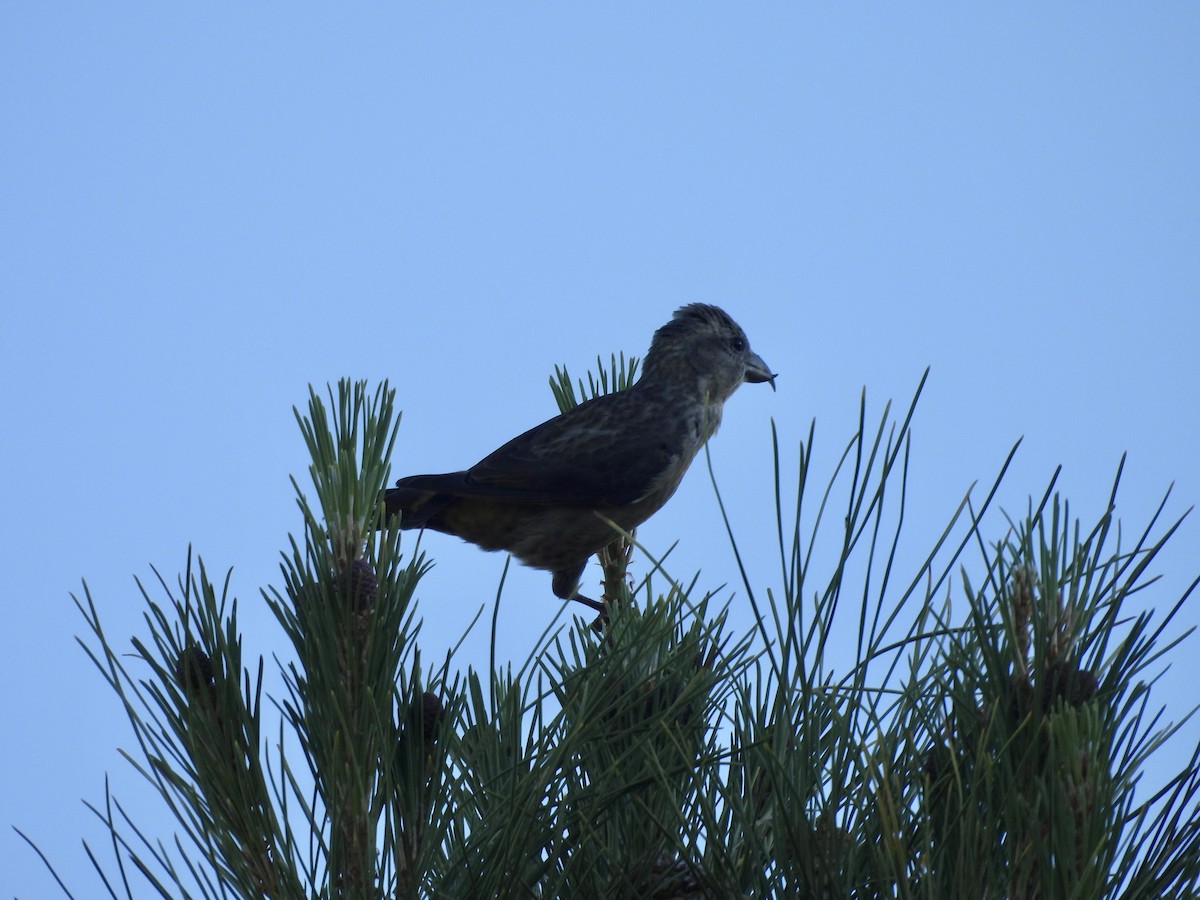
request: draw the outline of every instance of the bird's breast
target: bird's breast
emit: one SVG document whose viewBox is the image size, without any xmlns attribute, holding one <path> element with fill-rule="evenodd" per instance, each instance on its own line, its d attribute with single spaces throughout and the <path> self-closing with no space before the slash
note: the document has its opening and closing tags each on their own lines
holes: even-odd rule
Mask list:
<svg viewBox="0 0 1200 900">
<path fill-rule="evenodd" d="M 720 406 L 693 404 L 682 411 L 672 424 L 666 424 L 665 430 L 669 436 L 665 441 L 671 450 L 667 455 L 667 464 L 650 483 L 647 490 L 636 502 L 643 520 L 655 512 L 670 499 L 682 481 L 684 476 L 702 447 L 716 430 L 720 422 Z"/>
</svg>

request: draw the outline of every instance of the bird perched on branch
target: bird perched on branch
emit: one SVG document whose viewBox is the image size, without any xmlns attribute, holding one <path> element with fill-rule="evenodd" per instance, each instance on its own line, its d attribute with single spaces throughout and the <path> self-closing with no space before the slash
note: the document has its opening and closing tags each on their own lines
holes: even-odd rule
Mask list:
<svg viewBox="0 0 1200 900">
<path fill-rule="evenodd" d="M 742 382 L 774 384 L 775 377 L 761 357 L 752 352 L 744 332 L 728 314 L 715 306 L 696 303 L 678 309 L 671 320 L 655 332 L 638 380 L 625 390 L 593 398 L 513 439 L 466 471 L 405 477 L 384 493 L 387 516 L 400 515 L 401 529 L 431 529 L 458 536 L 486 550 L 506 550 L 527 566 L 551 571 L 553 594 L 602 610 L 604 605 L 578 594 L 579 579 L 589 558 L 618 537 L 610 522 L 629 532 L 662 507 L 675 491 L 696 454 L 721 423 L 723 404 Z"/>
</svg>

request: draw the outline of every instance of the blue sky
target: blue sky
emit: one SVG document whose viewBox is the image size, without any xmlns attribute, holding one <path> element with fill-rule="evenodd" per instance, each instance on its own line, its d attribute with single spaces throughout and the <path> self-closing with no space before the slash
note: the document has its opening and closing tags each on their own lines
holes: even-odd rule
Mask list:
<svg viewBox="0 0 1200 900">
<path fill-rule="evenodd" d="M 599 353 L 644 353 L 652 333 L 685 301 L 724 306 L 780 375 L 777 393 L 749 385 L 733 398 L 711 450 L 719 480 L 758 585 L 775 585 L 769 429 L 773 417 L 788 461 L 815 417 L 822 476 L 853 429 L 863 386 L 876 410 L 889 398 L 905 404 L 926 365 L 933 371 L 915 423 L 909 537 L 930 544 L 971 482 L 991 479 L 1015 439 L 1025 437 L 1000 499 L 1018 515 L 1062 463 L 1061 488 L 1085 520 L 1100 514 L 1121 453 L 1130 454 L 1117 511 L 1136 532 L 1172 483 L 1171 515 L 1200 501 L 1200 103 L 1200 7 L 1189 4 L 598 4 L 135 7 L 8 3 L 0 14 L 0 370 L 3 386 L 2 648 L 1 892 L 47 897 L 51 880 L 7 826 L 15 823 L 36 838 L 83 897 L 95 888 L 78 841 L 101 835 L 80 801 L 101 799 L 104 775 L 153 828 L 155 808 L 115 748 L 130 745 L 129 726 L 74 639 L 85 627 L 68 596 L 86 577 L 112 635 L 143 633 L 134 577 L 182 569 L 189 541 L 216 572 L 232 566 L 250 652 L 273 654 L 281 639 L 257 592 L 278 579 L 278 552 L 301 526 L 288 478 L 308 465 L 292 412 L 312 385 L 346 376 L 393 383 L 404 415 L 394 474 L 462 468 L 555 410 L 545 382 L 556 362 L 581 375 Z M 439 655 L 494 592 L 504 560 L 433 534 L 423 544 L 438 562 L 420 589 L 425 652 Z M 660 553 L 678 536 L 671 571 L 711 587 L 738 580 L 707 477 L 699 468 L 639 537 Z M 521 661 L 556 610 L 545 573 L 513 571 L 499 628 L 504 652 Z M 1161 562 L 1162 582 L 1138 597 L 1145 606 L 1169 606 L 1200 569 L 1200 524 L 1189 519 Z M 1159 697 L 1178 718 L 1195 698 L 1195 640 L 1164 679 Z M 469 635 L 460 664 L 485 662 L 486 633 Z M 1174 760 L 1193 750 L 1200 728 L 1189 724 Z"/>
</svg>

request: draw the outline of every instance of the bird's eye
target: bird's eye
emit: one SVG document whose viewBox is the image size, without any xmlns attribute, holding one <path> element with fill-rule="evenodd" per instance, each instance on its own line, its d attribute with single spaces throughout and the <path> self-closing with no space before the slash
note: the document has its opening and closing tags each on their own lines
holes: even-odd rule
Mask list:
<svg viewBox="0 0 1200 900">
<path fill-rule="evenodd" d="M 739 336 L 731 338 L 730 345 L 731 349 L 736 352 L 743 352 L 746 348 L 746 342 L 744 338 Z"/>
</svg>

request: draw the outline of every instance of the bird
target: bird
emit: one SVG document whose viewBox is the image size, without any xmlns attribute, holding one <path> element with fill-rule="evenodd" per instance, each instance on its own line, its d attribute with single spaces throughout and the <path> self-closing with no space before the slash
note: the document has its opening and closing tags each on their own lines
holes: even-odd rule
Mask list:
<svg viewBox="0 0 1200 900">
<path fill-rule="evenodd" d="M 720 425 L 724 403 L 742 383 L 769 383 L 774 391 L 776 375 L 750 347 L 744 331 L 724 310 L 707 303 L 683 305 L 653 336 L 638 379 L 626 389 L 590 399 L 512 439 L 467 470 L 447 473 L 406 476 L 384 492 L 383 503 L 387 522 L 398 514 L 400 529 L 428 529 L 459 537 L 488 551 L 506 551 L 527 566 L 552 572 L 552 593 L 563 601 L 574 600 L 604 613 L 605 605 L 580 594 L 580 579 L 590 557 L 619 537 L 613 525 L 629 533 L 661 508 L 675 492 L 696 455 Z"/>
</svg>

